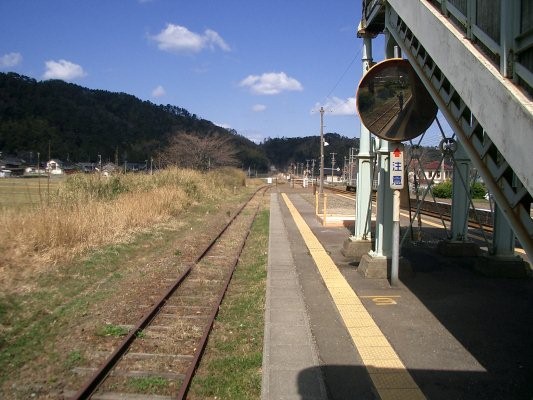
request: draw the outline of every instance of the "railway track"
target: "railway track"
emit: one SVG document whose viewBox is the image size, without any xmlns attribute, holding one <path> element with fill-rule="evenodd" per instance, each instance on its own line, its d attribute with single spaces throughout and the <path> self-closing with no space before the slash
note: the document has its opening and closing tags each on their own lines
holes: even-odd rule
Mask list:
<svg viewBox="0 0 533 400">
<path fill-rule="evenodd" d="M 451 217 L 449 213 L 444 210 L 439 211 L 429 210 L 424 205 L 424 204 L 433 206 L 434 203 L 425 201 L 420 209 L 420 214 L 426 216 L 444 220 L 447 221 L 451 221 Z M 492 224 L 488 223 L 482 223 L 478 222 L 474 219 L 469 219 L 469 227 L 476 229 L 483 229 L 484 231 L 492 233 L 493 229 Z M 346 190 L 339 188 L 332 187 L 328 187 L 327 190 L 337 193 L 354 196 L 354 190 Z M 411 206 L 411 210 L 414 218 L 414 213 L 417 209 L 416 205 Z M 375 200 L 375 192 L 373 195 L 373 200 Z"/>
<path fill-rule="evenodd" d="M 444 222 L 451 223 L 450 209 L 451 205 L 447 203 L 438 203 L 431 201 L 425 201 L 420 208 L 418 216 L 415 213 L 417 209 L 417 205 L 412 203 L 410 215 L 404 214 L 405 217 L 409 217 L 412 222 L 412 228 L 419 228 L 423 225 L 444 228 Z M 493 239 L 494 229 L 492 223 L 492 214 L 490 210 L 478 209 L 474 211 L 470 209 L 470 217 L 468 222 L 469 232 L 469 238 L 476 240 L 478 244 L 483 247 L 490 247 Z M 326 187 L 327 190 L 355 199 L 355 190 L 346 190 L 336 187 Z M 525 253 L 520 243 L 516 240 L 515 245 L 515 254 L 522 255 Z M 441 222 L 433 222 L 429 221 L 421 222 L 421 216 L 433 218 Z M 374 191 L 372 198 L 373 202 L 377 198 Z M 403 212 L 409 212 L 409 208 L 403 208 Z M 414 240 L 413 230 L 411 230 L 411 239 Z M 450 228 L 450 224 L 446 224 L 446 231 Z M 431 206 L 434 210 L 424 208 Z M 440 240 L 443 238 L 434 237 L 434 239 Z"/>
<path fill-rule="evenodd" d="M 188 389 L 201 358 L 220 305 L 226 292 L 258 210 L 261 199 L 267 189 L 263 186 L 233 215 L 231 220 L 225 225 L 191 262 L 181 268 L 178 277 L 169 278 L 172 282 L 159 298 L 139 299 L 139 303 L 152 304 L 135 326 L 126 326 L 128 333 L 112 352 L 105 353 L 105 361 L 97 362 L 103 358 L 101 353 L 95 348 L 93 365 L 99 365 L 85 369 L 92 375 L 77 392 L 65 393 L 65 398 L 78 399 L 158 399 L 186 399 Z M 131 385 L 132 380 L 153 384 L 148 395 L 143 385 Z"/>
</svg>

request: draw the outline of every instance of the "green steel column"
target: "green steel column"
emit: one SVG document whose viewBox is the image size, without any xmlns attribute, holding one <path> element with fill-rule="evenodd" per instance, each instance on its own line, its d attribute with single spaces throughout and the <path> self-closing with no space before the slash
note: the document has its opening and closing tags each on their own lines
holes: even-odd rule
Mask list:
<svg viewBox="0 0 533 400">
<path fill-rule="evenodd" d="M 379 173 L 377 190 L 376 221 L 375 248 L 373 256 L 390 258 L 392 254 L 393 211 L 393 191 L 390 187 L 390 172 L 389 159 L 393 144 L 384 140 L 380 140 L 378 153 L 378 169 Z M 395 43 L 390 33 L 386 32 L 385 48 L 386 58 L 391 58 L 395 56 Z"/>
<path fill-rule="evenodd" d="M 511 227 L 498 206 L 495 203 L 494 210 L 494 215 L 493 246 L 491 250 L 491 255 L 501 257 L 514 257 L 515 239 L 515 235 Z"/>
<path fill-rule="evenodd" d="M 520 33 L 520 18 L 521 10 L 519 1 L 502 1 L 500 5 L 500 71 L 502 75 L 508 78 L 515 78 L 514 68 L 515 39 Z"/>
<path fill-rule="evenodd" d="M 468 214 L 470 202 L 469 190 L 470 182 L 470 173 L 471 163 L 463 147 L 460 142 L 456 142 L 457 148 L 454 156 L 455 162 L 452 185 L 453 196 L 451 210 L 451 227 L 452 241 L 466 241 L 468 233 Z"/>
<path fill-rule="evenodd" d="M 392 148 L 392 143 L 384 140 L 379 140 L 380 143 L 378 151 L 378 183 L 377 194 L 376 217 L 376 227 L 374 256 L 391 258 L 392 254 L 392 240 L 393 206 L 393 192 L 390 186 L 390 170 L 389 159 Z"/>
<path fill-rule="evenodd" d="M 371 203 L 373 167 L 372 157 L 373 159 L 371 134 L 368 129 L 361 124 L 360 131 L 360 140 L 358 158 L 358 170 L 356 188 L 355 224 L 353 240 L 371 240 L 370 226 L 371 218 Z M 366 35 L 360 35 L 363 39 L 363 56 L 362 60 L 363 68 L 363 76 L 372 65 L 372 36 Z"/>
</svg>

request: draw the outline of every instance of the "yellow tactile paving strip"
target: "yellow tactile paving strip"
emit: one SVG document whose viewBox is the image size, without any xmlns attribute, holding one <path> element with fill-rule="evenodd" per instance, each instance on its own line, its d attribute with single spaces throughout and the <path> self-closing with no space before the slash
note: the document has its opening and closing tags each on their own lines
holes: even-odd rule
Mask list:
<svg viewBox="0 0 533 400">
<path fill-rule="evenodd" d="M 359 298 L 349 285 L 323 247 L 292 203 L 286 194 L 281 194 L 310 252 L 351 337 L 353 342 L 365 365 L 375 388 L 382 400 L 419 400 L 426 398 L 418 387 L 392 347 L 363 305 Z"/>
</svg>

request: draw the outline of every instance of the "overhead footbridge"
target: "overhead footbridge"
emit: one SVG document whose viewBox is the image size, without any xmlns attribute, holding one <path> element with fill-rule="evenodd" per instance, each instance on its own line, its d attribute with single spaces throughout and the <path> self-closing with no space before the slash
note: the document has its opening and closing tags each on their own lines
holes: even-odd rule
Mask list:
<svg viewBox="0 0 533 400">
<path fill-rule="evenodd" d="M 363 2 L 362 28 L 371 34 L 386 33 L 390 34 L 414 68 L 467 153 L 473 165 L 483 178 L 497 205 L 531 260 L 533 259 L 533 221 L 531 217 L 533 184 L 533 2 L 526 0 L 420 0 L 416 1 L 396 0 L 369 0 Z"/>
</svg>

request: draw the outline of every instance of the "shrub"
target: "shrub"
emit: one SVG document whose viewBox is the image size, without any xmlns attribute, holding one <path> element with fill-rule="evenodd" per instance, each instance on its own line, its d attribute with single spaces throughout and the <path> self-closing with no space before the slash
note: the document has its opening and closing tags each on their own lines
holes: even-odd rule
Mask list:
<svg viewBox="0 0 533 400">
<path fill-rule="evenodd" d="M 471 195 L 473 199 L 484 199 L 487 192 L 485 185 L 479 182 L 476 182 L 472 184 L 471 189 Z"/>
<path fill-rule="evenodd" d="M 64 186 L 58 193 L 59 199 L 70 200 L 79 199 L 112 200 L 122 193 L 130 191 L 126 182 L 125 176 L 121 175 L 115 175 L 110 177 L 106 177 L 96 174 L 75 174 L 68 177 Z"/>
<path fill-rule="evenodd" d="M 448 180 L 433 186 L 432 188 L 432 192 L 435 197 L 440 198 L 451 198 L 452 196 L 452 181 Z"/>
<path fill-rule="evenodd" d="M 440 198 L 451 198 L 453 194 L 452 183 L 451 181 L 446 181 L 433 186 L 432 191 L 435 197 Z M 476 182 L 471 185 L 470 190 L 471 195 L 473 199 L 483 199 L 487 191 L 483 183 Z"/>
</svg>

